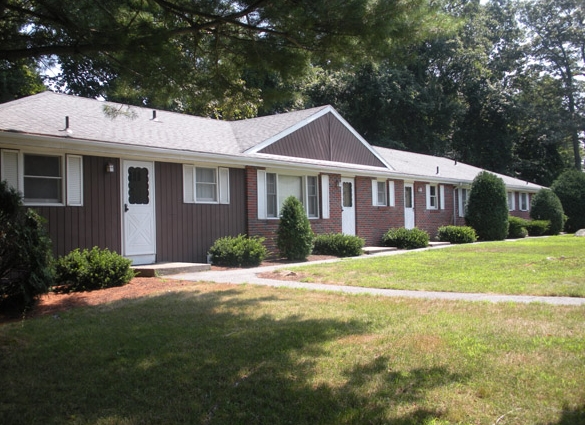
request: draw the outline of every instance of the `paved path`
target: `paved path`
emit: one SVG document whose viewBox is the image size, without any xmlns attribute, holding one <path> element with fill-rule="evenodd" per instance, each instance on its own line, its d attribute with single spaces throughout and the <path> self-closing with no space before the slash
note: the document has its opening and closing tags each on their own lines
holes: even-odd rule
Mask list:
<svg viewBox="0 0 585 425">
<path fill-rule="evenodd" d="M 324 284 L 297 282 L 260 278 L 258 274 L 280 269 L 291 269 L 295 264 L 282 265 L 244 269 L 236 269 L 224 271 L 211 271 L 170 275 L 164 277 L 172 279 L 237 284 L 249 284 L 298 289 L 338 292 L 354 294 L 370 294 L 378 296 L 419 298 L 420 299 L 456 300 L 490 302 L 543 303 L 557 305 L 585 305 L 585 298 L 512 295 L 444 292 L 436 292 L 369 288 Z M 344 261 L 357 261 L 374 256 L 370 255 L 346 259 L 336 259 L 313 262 L 309 264 L 314 264 Z M 399 255 L 405 251 L 394 251 L 385 253 L 376 254 L 376 256 Z"/>
</svg>

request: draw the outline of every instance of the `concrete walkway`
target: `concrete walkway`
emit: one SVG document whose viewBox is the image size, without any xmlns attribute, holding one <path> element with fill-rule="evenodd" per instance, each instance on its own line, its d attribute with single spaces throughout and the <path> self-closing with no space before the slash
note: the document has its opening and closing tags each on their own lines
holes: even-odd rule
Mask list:
<svg viewBox="0 0 585 425">
<path fill-rule="evenodd" d="M 578 306 L 585 305 L 585 298 L 512 295 L 442 292 L 435 292 L 404 290 L 382 289 L 311 283 L 288 281 L 260 278 L 257 274 L 282 269 L 289 269 L 299 265 L 327 263 L 345 261 L 356 261 L 377 256 L 399 255 L 403 253 L 413 251 L 392 251 L 371 255 L 342 259 L 336 259 L 296 264 L 290 264 L 244 269 L 233 269 L 225 271 L 208 271 L 193 273 L 186 273 L 164 276 L 168 279 L 236 284 L 248 284 L 309 290 L 347 293 L 352 294 L 369 294 L 377 296 L 418 298 L 419 299 L 454 300 L 490 302 L 541 303 L 557 305 L 571 305 Z M 439 249 L 448 248 L 448 246 L 442 246 L 428 249 Z"/>
</svg>

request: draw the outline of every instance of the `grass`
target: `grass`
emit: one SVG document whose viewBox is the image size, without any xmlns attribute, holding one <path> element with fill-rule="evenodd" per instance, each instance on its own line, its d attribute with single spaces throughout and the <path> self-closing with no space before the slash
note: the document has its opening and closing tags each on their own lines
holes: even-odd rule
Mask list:
<svg viewBox="0 0 585 425">
<path fill-rule="evenodd" d="M 46 316 L 0 326 L 0 370 L 2 378 L 0 397 L 0 424 L 136 425 L 141 424 L 434 424 L 585 424 L 585 307 L 475 303 L 394 299 L 248 286 L 197 284 L 177 291 L 99 306 L 73 309 L 58 316 Z"/>
<path fill-rule="evenodd" d="M 295 272 L 301 272 L 306 282 L 332 283 L 344 285 L 379 288 L 436 291 L 581 297 L 585 297 L 585 239 L 569 235 L 544 238 L 531 238 L 517 241 L 495 242 L 457 246 L 420 252 L 410 252 L 395 256 L 377 257 L 357 260 L 352 259 L 330 264 L 311 265 L 294 268 Z"/>
</svg>

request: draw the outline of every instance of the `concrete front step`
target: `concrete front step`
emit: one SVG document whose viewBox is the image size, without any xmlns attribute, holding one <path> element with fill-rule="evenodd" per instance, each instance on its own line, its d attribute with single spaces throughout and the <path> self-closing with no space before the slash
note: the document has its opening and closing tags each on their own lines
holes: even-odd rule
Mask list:
<svg viewBox="0 0 585 425">
<path fill-rule="evenodd" d="M 384 252 L 388 252 L 397 250 L 397 248 L 395 247 L 365 247 L 361 249 L 363 250 L 365 254 L 370 255 Z"/>
<path fill-rule="evenodd" d="M 442 246 L 450 245 L 450 242 L 447 242 L 436 241 L 432 242 L 429 242 L 429 247 L 433 247 Z"/>
<path fill-rule="evenodd" d="M 211 268 L 210 264 L 196 263 L 184 263 L 170 262 L 168 263 L 160 263 L 148 265 L 133 266 L 132 268 L 136 271 L 138 277 L 153 277 L 178 274 L 183 273 L 192 273 L 206 271 L 210 270 Z"/>
</svg>

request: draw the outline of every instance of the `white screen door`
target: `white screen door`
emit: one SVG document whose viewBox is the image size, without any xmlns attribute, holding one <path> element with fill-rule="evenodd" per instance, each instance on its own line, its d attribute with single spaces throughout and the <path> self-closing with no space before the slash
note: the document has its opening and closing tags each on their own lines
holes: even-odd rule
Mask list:
<svg viewBox="0 0 585 425">
<path fill-rule="evenodd" d="M 156 260 L 155 227 L 154 190 L 154 167 L 152 162 L 123 161 L 123 203 L 124 245 L 124 255 L 133 260 L 133 265 L 146 264 L 153 264 Z"/>
<path fill-rule="evenodd" d="M 342 187 L 341 185 L 342 207 L 342 233 L 349 235 L 356 235 L 356 230 L 355 201 L 354 180 L 350 178 L 341 178 Z"/>
<path fill-rule="evenodd" d="M 407 229 L 411 229 L 415 227 L 414 197 L 414 188 L 412 184 L 404 184 L 404 205 L 405 223 L 404 227 Z"/>
</svg>

